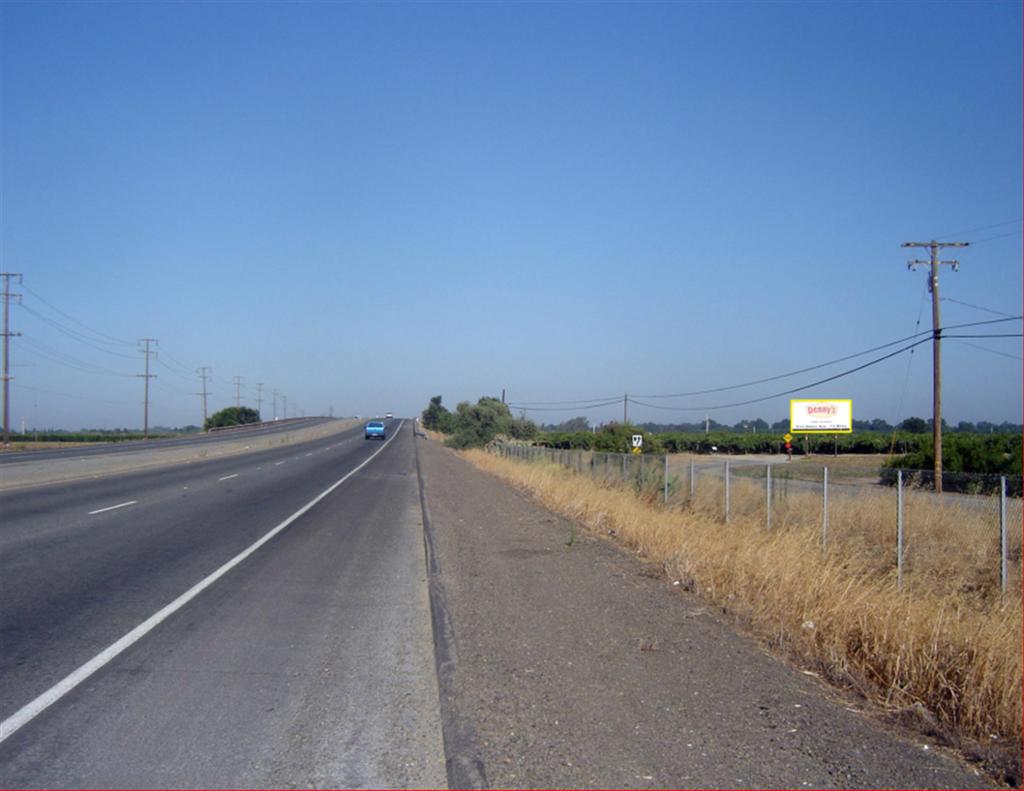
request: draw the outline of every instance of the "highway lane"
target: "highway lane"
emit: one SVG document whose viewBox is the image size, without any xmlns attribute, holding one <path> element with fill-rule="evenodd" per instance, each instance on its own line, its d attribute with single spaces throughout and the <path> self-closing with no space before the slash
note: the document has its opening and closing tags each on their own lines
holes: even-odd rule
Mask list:
<svg viewBox="0 0 1024 791">
<path fill-rule="evenodd" d="M 164 470 L 0 495 L 0 575 L 4 605 L 0 613 L 0 717 L 10 724 L 18 711 L 280 525 L 348 474 L 341 485 L 80 684 L 0 742 L 0 784 L 7 786 L 444 786 L 445 776 L 411 429 L 407 425 L 385 446 L 362 439 L 361 427 L 320 441 Z"/>
<path fill-rule="evenodd" d="M 196 434 L 173 438 L 100 443 L 86 446 L 53 447 L 31 450 L 8 451 L 0 452 L 0 465 L 56 459 L 66 459 L 110 454 L 148 451 L 156 449 L 188 447 L 198 445 L 214 446 L 223 442 L 250 437 L 254 438 L 312 427 L 329 421 L 333 418 L 317 417 L 309 418 L 289 419 L 285 421 L 270 422 L 249 428 L 220 431 L 209 434 Z"/>
</svg>

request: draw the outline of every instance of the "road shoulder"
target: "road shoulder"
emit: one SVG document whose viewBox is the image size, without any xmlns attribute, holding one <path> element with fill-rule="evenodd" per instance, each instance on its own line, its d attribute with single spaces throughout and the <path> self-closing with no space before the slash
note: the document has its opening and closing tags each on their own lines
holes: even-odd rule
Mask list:
<svg viewBox="0 0 1024 791">
<path fill-rule="evenodd" d="M 447 709 L 446 749 L 452 759 L 449 735 L 456 734 L 459 765 L 473 767 L 478 783 L 498 787 L 984 787 L 986 778 L 926 743 L 894 735 L 863 714 L 834 700 L 818 681 L 770 655 L 695 596 L 672 588 L 660 572 L 609 542 L 589 536 L 579 526 L 540 507 L 525 494 L 476 469 L 433 441 L 418 440 L 437 584 L 443 596 L 452 648 L 441 673 L 443 708 Z"/>
</svg>

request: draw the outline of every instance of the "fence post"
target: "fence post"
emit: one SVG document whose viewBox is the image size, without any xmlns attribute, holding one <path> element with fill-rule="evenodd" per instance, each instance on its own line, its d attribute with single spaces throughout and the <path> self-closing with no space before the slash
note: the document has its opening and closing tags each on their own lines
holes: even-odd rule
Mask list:
<svg viewBox="0 0 1024 791">
<path fill-rule="evenodd" d="M 695 495 L 696 478 L 695 475 L 695 460 L 691 455 L 690 464 L 690 500 L 694 499 Z"/>
<path fill-rule="evenodd" d="M 771 529 L 772 490 L 771 471 L 771 465 L 770 463 L 766 465 L 766 525 L 767 529 Z"/>
<path fill-rule="evenodd" d="M 823 513 L 822 536 L 822 543 L 823 549 L 827 547 L 828 521 L 828 467 L 823 467 Z"/>
<path fill-rule="evenodd" d="M 664 500 L 664 504 L 668 505 L 669 489 L 668 454 L 666 453 L 663 457 L 663 480 Z"/>
<path fill-rule="evenodd" d="M 622 454 L 622 473 L 621 482 L 625 483 L 628 477 L 628 454 Z"/>
<path fill-rule="evenodd" d="M 903 578 L 903 560 L 904 538 L 904 520 L 903 497 L 903 472 L 900 468 L 897 473 L 897 559 L 898 587 L 902 590 Z"/>
<path fill-rule="evenodd" d="M 725 522 L 728 523 L 730 515 L 730 469 L 729 462 L 727 459 L 725 462 L 724 474 L 725 488 Z"/>
<path fill-rule="evenodd" d="M 1000 568 L 1001 592 L 1005 596 L 1007 592 L 1008 582 L 1008 530 L 1006 512 L 1006 477 L 1001 475 L 1000 482 L 999 515 L 1000 523 Z"/>
</svg>

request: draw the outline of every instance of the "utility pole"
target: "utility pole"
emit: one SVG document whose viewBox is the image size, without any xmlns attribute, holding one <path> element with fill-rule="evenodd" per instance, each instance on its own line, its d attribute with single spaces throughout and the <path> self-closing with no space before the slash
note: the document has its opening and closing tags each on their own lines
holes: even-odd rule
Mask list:
<svg viewBox="0 0 1024 791">
<path fill-rule="evenodd" d="M 139 339 L 139 344 L 144 344 L 144 348 L 140 348 L 139 351 L 143 352 L 145 357 L 145 372 L 136 376 L 144 379 L 144 439 L 148 439 L 149 388 L 149 380 L 157 376 L 150 373 L 150 359 L 151 355 L 156 355 L 156 352 L 150 350 L 150 344 L 158 345 L 158 340 L 150 338 Z"/>
<path fill-rule="evenodd" d="M 272 392 L 273 402 L 273 420 L 276 421 L 277 419 L 277 402 L 279 391 L 275 388 Z"/>
<path fill-rule="evenodd" d="M 908 269 L 913 270 L 920 265 L 930 266 L 929 287 L 932 297 L 933 345 L 933 430 L 935 493 L 941 493 L 943 465 L 942 460 L 941 367 L 941 330 L 939 284 L 939 265 L 952 265 L 953 271 L 957 271 L 960 263 L 956 260 L 939 260 L 940 250 L 949 247 L 958 248 L 969 247 L 969 242 L 938 242 L 933 240 L 929 242 L 906 242 L 901 245 L 905 248 L 926 248 L 930 250 L 930 258 L 926 260 L 915 259 L 907 262 Z"/>
<path fill-rule="evenodd" d="M 261 412 L 262 396 L 262 390 L 264 386 L 264 383 L 256 383 L 257 391 L 257 397 L 256 401 L 257 405 L 257 413 Z"/>
<path fill-rule="evenodd" d="M 283 407 L 283 418 L 287 420 L 287 396 L 282 395 Z"/>
<path fill-rule="evenodd" d="M 234 376 L 232 381 L 234 385 L 236 390 L 236 394 L 235 398 L 236 402 L 236 408 L 240 407 L 241 403 L 240 388 L 244 381 L 244 378 L 240 376 Z"/>
<path fill-rule="evenodd" d="M 202 381 L 202 392 L 196 395 L 201 395 L 203 407 L 203 429 L 205 429 L 207 418 L 207 395 L 208 397 L 207 383 L 211 369 L 205 366 L 197 369 L 197 372 Z"/>
<path fill-rule="evenodd" d="M 623 424 L 628 426 L 628 393 L 625 393 L 623 401 Z"/>
<path fill-rule="evenodd" d="M 0 273 L 4 281 L 2 294 L 3 302 L 3 371 L 2 375 L 3 385 L 3 448 L 9 447 L 10 418 L 9 384 L 12 378 L 9 373 L 10 362 L 9 357 L 9 345 L 11 337 L 19 336 L 21 333 L 11 332 L 9 324 L 9 307 L 11 298 L 20 299 L 21 295 L 11 293 L 11 278 L 17 278 L 17 283 L 21 282 L 22 275 L 18 273 Z"/>
</svg>

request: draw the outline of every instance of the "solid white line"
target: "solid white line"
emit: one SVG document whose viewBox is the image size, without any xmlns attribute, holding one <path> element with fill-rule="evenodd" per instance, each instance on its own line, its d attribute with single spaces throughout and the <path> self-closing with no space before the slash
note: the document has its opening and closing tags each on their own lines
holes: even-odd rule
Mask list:
<svg viewBox="0 0 1024 791">
<path fill-rule="evenodd" d="M 275 466 L 280 466 L 286 463 L 285 461 L 282 461 L 275 463 Z"/>
<path fill-rule="evenodd" d="M 129 501 L 108 507 L 88 512 L 90 516 L 93 515 L 117 509 L 131 505 L 136 504 L 138 501 Z"/>
<path fill-rule="evenodd" d="M 139 640 L 238 565 L 315 506 L 376 457 L 398 433 L 397 431 L 380 448 L 361 463 L 305 505 L 229 561 L 81 666 L 56 684 L 0 723 L 0 743 L 7 738 Z"/>
<path fill-rule="evenodd" d="M 230 475 L 219 478 L 219 481 L 224 481 L 232 479 L 238 477 L 239 474 L 234 474 Z"/>
</svg>

